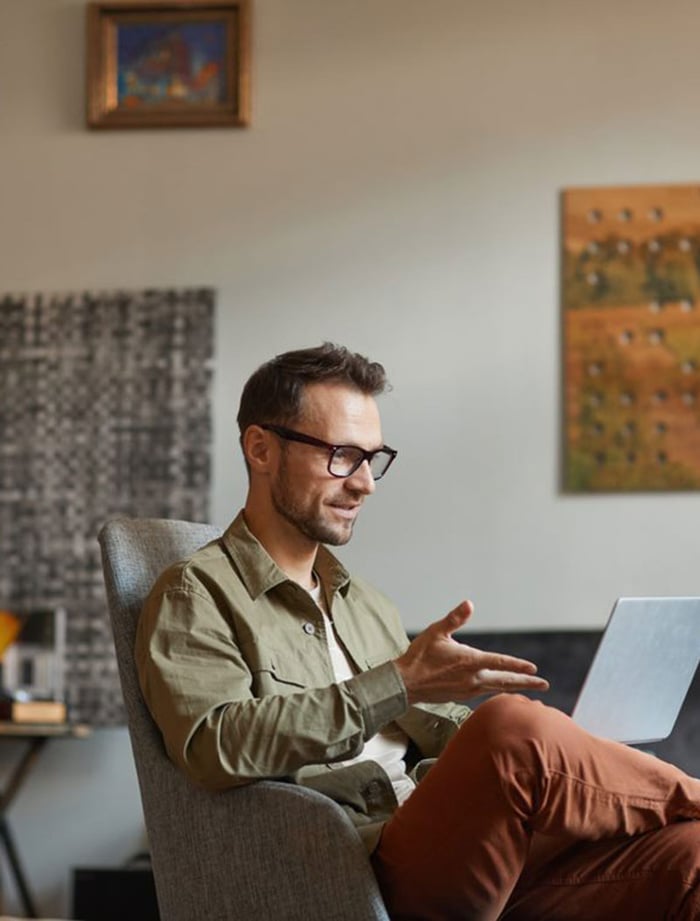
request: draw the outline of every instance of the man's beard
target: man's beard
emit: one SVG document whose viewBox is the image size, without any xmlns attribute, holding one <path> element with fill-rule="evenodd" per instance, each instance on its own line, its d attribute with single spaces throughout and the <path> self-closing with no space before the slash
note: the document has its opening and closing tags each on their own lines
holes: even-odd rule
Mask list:
<svg viewBox="0 0 700 921">
<path fill-rule="evenodd" d="M 355 519 L 342 523 L 333 523 L 325 520 L 296 501 L 288 479 L 286 465 L 283 460 L 280 468 L 278 481 L 272 488 L 271 497 L 274 508 L 282 517 L 306 537 L 315 542 L 338 546 L 346 544 L 351 539 Z"/>
</svg>

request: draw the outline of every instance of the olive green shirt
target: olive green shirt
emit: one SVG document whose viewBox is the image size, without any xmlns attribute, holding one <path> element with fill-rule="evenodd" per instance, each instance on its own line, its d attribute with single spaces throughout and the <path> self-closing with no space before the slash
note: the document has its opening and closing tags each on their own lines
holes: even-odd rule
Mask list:
<svg viewBox="0 0 700 921">
<path fill-rule="evenodd" d="M 343 767 L 339 762 L 359 756 L 366 741 L 392 721 L 410 737 L 409 768 L 416 768 L 421 759 L 436 757 L 470 710 L 457 704 L 408 706 L 405 686 L 392 660 L 403 653 L 409 643 L 394 606 L 383 595 L 349 574 L 325 547 L 319 548 L 315 565 L 338 639 L 358 672 L 350 680 L 335 683 L 321 613 L 307 591 L 287 577 L 249 530 L 241 512 L 221 537 L 161 574 L 146 602 L 137 629 L 136 660 L 144 698 L 163 735 L 168 754 L 195 783 L 213 791 L 264 779 L 286 780 L 310 786 L 332 797 L 348 811 L 371 849 L 378 836 L 378 829 L 398 804 L 390 780 L 382 768 L 371 760 Z"/>
</svg>

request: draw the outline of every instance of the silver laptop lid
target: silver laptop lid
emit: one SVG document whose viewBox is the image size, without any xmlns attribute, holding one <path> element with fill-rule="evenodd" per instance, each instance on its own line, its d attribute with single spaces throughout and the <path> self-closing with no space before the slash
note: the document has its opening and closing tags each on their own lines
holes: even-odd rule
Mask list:
<svg viewBox="0 0 700 921">
<path fill-rule="evenodd" d="M 572 714 L 574 720 L 584 728 L 597 735 L 628 743 L 640 743 L 662 740 L 671 733 L 700 660 L 700 598 L 693 597 L 663 598 L 621 598 L 616 602 Z"/>
</svg>

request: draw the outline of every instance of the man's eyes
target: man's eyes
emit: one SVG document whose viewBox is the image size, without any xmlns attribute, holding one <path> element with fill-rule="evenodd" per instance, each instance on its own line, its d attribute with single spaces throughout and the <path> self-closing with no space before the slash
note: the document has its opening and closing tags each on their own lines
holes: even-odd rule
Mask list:
<svg viewBox="0 0 700 921">
<path fill-rule="evenodd" d="M 358 448 L 351 446 L 339 446 L 335 451 L 335 458 L 340 461 L 343 460 L 355 460 L 361 452 Z"/>
</svg>

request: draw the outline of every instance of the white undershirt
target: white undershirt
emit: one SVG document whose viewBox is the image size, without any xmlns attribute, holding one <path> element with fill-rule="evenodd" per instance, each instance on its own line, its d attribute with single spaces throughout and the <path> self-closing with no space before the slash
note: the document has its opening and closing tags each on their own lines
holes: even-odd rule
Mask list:
<svg viewBox="0 0 700 921">
<path fill-rule="evenodd" d="M 390 779 L 399 803 L 403 803 L 414 790 L 415 785 L 406 773 L 405 759 L 409 740 L 407 735 L 393 721 L 366 742 L 360 755 L 340 763 L 344 766 L 365 760 L 373 760 L 381 766 Z M 332 622 L 326 612 L 320 582 L 317 578 L 315 586 L 309 593 L 321 612 L 323 618 L 329 653 L 336 682 L 340 683 L 353 677 L 355 671 L 345 652 L 338 642 Z"/>
</svg>

